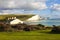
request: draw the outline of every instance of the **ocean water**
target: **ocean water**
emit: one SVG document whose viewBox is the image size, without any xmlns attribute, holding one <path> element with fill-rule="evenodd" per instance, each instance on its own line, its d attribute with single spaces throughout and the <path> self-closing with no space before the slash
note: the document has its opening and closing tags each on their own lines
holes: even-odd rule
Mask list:
<svg viewBox="0 0 60 40">
<path fill-rule="evenodd" d="M 60 20 L 42 20 L 38 22 L 38 24 L 42 24 L 48 26 L 56 25 L 56 26 L 60 25 Z"/>
<path fill-rule="evenodd" d="M 31 22 L 27 23 L 30 24 L 42 24 L 46 26 L 50 26 L 54 25 L 59 26 L 60 24 L 60 20 L 39 20 L 41 21 Z"/>
</svg>

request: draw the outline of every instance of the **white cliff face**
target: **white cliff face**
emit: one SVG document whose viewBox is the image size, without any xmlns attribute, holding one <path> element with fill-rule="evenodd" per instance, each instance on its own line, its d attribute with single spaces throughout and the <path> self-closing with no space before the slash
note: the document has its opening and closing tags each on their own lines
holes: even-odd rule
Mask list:
<svg viewBox="0 0 60 40">
<path fill-rule="evenodd" d="M 16 19 L 10 22 L 10 24 L 14 25 L 15 24 L 19 24 L 19 23 L 23 24 L 23 21 L 19 20 L 20 19 Z"/>
<path fill-rule="evenodd" d="M 28 21 L 37 21 L 41 19 L 39 15 L 36 15 L 32 17 L 27 20 Z"/>
</svg>

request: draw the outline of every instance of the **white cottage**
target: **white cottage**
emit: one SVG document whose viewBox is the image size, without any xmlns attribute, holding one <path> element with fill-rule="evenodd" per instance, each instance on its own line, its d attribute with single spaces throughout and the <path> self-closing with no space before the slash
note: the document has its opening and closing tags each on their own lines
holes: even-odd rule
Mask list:
<svg viewBox="0 0 60 40">
<path fill-rule="evenodd" d="M 19 24 L 19 23 L 23 24 L 23 21 L 22 21 L 18 19 L 15 19 L 9 23 L 12 25 Z"/>
<path fill-rule="evenodd" d="M 42 18 L 38 15 L 36 15 L 28 19 L 26 20 L 28 21 L 37 21 L 41 19 Z"/>
</svg>

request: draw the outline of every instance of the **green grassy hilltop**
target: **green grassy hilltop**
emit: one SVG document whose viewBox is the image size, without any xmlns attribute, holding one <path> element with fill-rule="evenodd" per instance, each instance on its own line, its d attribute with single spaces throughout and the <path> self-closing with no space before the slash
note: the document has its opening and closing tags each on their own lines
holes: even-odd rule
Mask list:
<svg viewBox="0 0 60 40">
<path fill-rule="evenodd" d="M 18 14 L 20 15 L 9 14 L 7 15 L 0 15 L 0 20 L 4 20 L 9 17 L 16 17 L 21 20 L 25 20 L 33 16 L 32 14 L 30 15 L 22 15 Z"/>
</svg>

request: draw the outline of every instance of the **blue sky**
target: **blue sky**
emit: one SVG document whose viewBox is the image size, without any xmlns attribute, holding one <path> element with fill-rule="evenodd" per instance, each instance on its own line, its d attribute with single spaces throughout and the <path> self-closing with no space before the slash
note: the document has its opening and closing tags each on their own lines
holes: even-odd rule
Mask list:
<svg viewBox="0 0 60 40">
<path fill-rule="evenodd" d="M 60 1 L 58 0 L 0 0 L 0 14 L 14 14 L 18 13 L 19 14 L 37 14 L 41 16 L 53 18 L 60 18 Z"/>
</svg>

